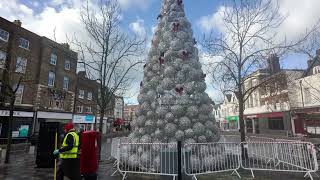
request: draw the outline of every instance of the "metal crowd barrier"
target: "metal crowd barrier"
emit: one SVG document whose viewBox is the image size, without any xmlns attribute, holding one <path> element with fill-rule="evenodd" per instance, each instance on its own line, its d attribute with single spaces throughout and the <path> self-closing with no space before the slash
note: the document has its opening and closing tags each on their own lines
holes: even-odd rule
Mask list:
<svg viewBox="0 0 320 180">
<path fill-rule="evenodd" d="M 244 169 L 250 170 L 253 178 L 254 176 L 253 170 L 266 171 L 273 171 L 294 172 L 298 172 L 305 173 L 305 177 L 310 177 L 310 179 L 314 179 L 310 173 L 318 171 L 318 165 L 316 157 L 316 153 L 315 148 L 313 144 L 308 142 L 291 142 L 285 141 L 287 142 L 241 142 L 247 151 L 247 158 L 242 159 L 241 166 Z"/>
<path fill-rule="evenodd" d="M 136 174 L 159 175 L 168 176 L 172 176 L 174 180 L 177 175 L 178 155 L 177 143 L 120 143 L 118 154 L 118 161 L 117 166 L 118 170 L 122 175 L 124 180 L 127 176 L 127 175 L 131 173 Z"/>
<path fill-rule="evenodd" d="M 116 168 L 118 163 L 118 155 L 120 147 L 120 143 L 128 142 L 128 138 L 126 137 L 115 137 L 117 138 L 112 138 L 111 147 L 111 157 L 115 159 L 114 164 L 113 162 L 113 167 Z M 119 172 L 117 168 L 112 174 L 111 176 L 114 176 Z"/>
<path fill-rule="evenodd" d="M 235 142 L 228 143 L 222 142 L 218 142 L 216 143 L 198 143 L 186 144 L 184 147 L 185 152 L 183 154 L 184 156 L 185 172 L 188 176 L 192 176 L 193 179 L 197 180 L 196 176 L 201 175 L 206 175 L 221 172 L 232 171 L 232 174 L 236 174 L 240 179 L 241 177 L 237 171 L 240 167 L 241 162 L 240 159 L 240 144 Z"/>
</svg>

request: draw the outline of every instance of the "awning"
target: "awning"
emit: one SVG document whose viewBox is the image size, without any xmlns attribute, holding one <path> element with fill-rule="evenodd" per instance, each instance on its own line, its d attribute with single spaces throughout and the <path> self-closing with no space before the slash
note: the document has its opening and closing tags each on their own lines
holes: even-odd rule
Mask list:
<svg viewBox="0 0 320 180">
<path fill-rule="evenodd" d="M 273 112 L 271 113 L 256 114 L 254 115 L 244 115 L 244 118 L 272 118 L 279 117 L 283 117 L 283 112 Z"/>
<path fill-rule="evenodd" d="M 37 112 L 37 116 L 38 118 L 53 119 L 57 119 L 68 120 L 72 120 L 72 113 L 65 113 L 49 112 L 45 112 L 39 111 Z"/>
<path fill-rule="evenodd" d="M 239 119 L 239 117 L 237 116 L 228 116 L 225 118 L 228 122 L 231 121 L 238 121 Z"/>
</svg>

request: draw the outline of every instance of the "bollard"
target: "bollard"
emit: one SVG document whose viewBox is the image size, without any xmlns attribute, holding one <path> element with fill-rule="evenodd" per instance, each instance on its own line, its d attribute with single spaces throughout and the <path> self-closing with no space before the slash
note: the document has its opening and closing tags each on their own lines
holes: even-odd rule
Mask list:
<svg viewBox="0 0 320 180">
<path fill-rule="evenodd" d="M 178 180 L 182 180 L 182 167 L 181 169 L 182 165 L 182 161 L 181 158 L 182 152 L 181 154 L 182 150 L 182 142 L 180 141 L 179 140 L 177 145 L 178 153 Z"/>
</svg>

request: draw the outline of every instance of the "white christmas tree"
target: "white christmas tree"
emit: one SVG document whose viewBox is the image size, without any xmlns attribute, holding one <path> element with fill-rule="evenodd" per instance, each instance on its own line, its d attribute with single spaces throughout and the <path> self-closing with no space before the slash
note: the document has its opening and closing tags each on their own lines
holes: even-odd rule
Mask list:
<svg viewBox="0 0 320 180">
<path fill-rule="evenodd" d="M 198 50 L 195 46 L 196 42 L 193 37 L 191 25 L 185 17 L 184 6 L 182 0 L 163 0 L 161 12 L 158 17 L 159 23 L 154 35 L 150 51 L 148 55 L 148 61 L 144 68 L 144 78 L 140 85 L 140 92 L 138 99 L 140 107 L 137 111 L 137 120 L 133 122 L 133 131 L 129 136 L 130 142 L 139 142 L 143 143 L 158 142 L 176 142 L 180 140 L 187 143 L 203 142 L 214 142 L 219 140 L 220 136 L 212 111 L 212 101 L 205 92 L 206 88 L 205 75 L 202 70 L 198 55 Z"/>
</svg>

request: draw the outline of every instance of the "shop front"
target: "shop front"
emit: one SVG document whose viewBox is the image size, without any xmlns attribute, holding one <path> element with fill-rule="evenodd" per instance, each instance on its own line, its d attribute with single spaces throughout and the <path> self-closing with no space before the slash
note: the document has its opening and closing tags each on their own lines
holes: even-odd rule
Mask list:
<svg viewBox="0 0 320 180">
<path fill-rule="evenodd" d="M 38 122 L 36 123 L 35 130 L 36 134 L 38 133 L 41 126 L 41 123 L 49 123 L 56 122 L 60 123 L 60 128 L 62 131 L 63 133 L 63 126 L 69 122 L 73 122 L 72 121 L 73 116 L 72 113 L 53 112 L 52 112 L 39 111 L 37 112 L 37 116 Z"/>
<path fill-rule="evenodd" d="M 251 115 L 247 115 L 245 116 L 246 128 L 247 132 L 250 133 L 258 134 L 259 133 L 264 134 L 268 134 L 272 133 L 272 134 L 285 136 L 292 131 L 291 130 L 290 113 L 288 112 L 270 112 L 272 113 L 267 113 Z"/>
<path fill-rule="evenodd" d="M 235 131 L 239 130 L 239 117 L 237 116 L 226 116 L 224 122 L 223 120 L 222 129 L 225 131 Z"/>
<path fill-rule="evenodd" d="M 95 121 L 96 120 L 94 115 L 90 114 L 85 115 L 81 114 L 75 114 L 77 115 L 73 115 L 73 123 L 78 126 L 81 130 L 87 131 L 92 130 L 94 129 L 94 125 Z"/>
<path fill-rule="evenodd" d="M 294 134 L 299 135 L 305 135 L 311 137 L 320 137 L 320 108 L 306 108 L 302 109 L 292 110 L 292 117 L 294 125 Z"/>
<path fill-rule="evenodd" d="M 12 137 L 15 138 L 27 138 L 31 136 L 32 132 L 33 124 L 34 112 L 20 111 L 14 111 L 13 117 L 12 128 Z M 8 125 L 9 115 L 9 110 L 0 110 L 0 138 L 5 138 L 7 137 L 8 129 L 9 123 Z"/>
</svg>

